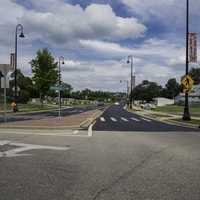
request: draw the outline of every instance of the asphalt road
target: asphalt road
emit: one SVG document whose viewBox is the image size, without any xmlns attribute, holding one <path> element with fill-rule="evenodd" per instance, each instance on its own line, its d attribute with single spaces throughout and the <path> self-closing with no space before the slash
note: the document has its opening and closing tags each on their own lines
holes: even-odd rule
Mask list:
<svg viewBox="0 0 200 200">
<path fill-rule="evenodd" d="M 7 121 L 10 122 L 21 121 L 37 119 L 37 120 L 39 119 L 50 118 L 58 116 L 58 111 L 56 110 L 52 111 L 47 111 L 35 112 L 23 114 L 18 113 L 16 114 L 11 113 L 7 114 Z M 92 110 L 94 110 L 98 107 L 96 106 L 89 106 L 85 107 L 76 107 L 64 109 L 62 109 L 61 114 L 61 116 L 68 116 L 78 114 Z M 0 117 L 0 123 L 2 123 L 4 122 L 4 118 L 2 114 Z"/>
<path fill-rule="evenodd" d="M 5 153 L 0 153 L 0 199 L 3 200 L 200 200 L 200 134 L 189 132 L 185 133 L 181 132 L 165 133 L 149 133 L 99 132 L 95 132 L 93 138 L 81 137 L 71 137 L 43 136 L 5 133 L 1 130 L 0 137 L 0 150 Z M 41 146 L 33 150 L 26 150 L 26 147 L 21 148 L 14 145 L 33 147 L 35 145 L 53 146 L 54 149 L 45 149 Z M 14 157 L 13 153 L 12 149 L 18 149 L 18 155 Z M 55 150 L 57 148 L 66 150 Z M 19 152 L 19 149 L 24 152 Z M 26 154 L 20 156 L 19 154 Z"/>
<path fill-rule="evenodd" d="M 124 109 L 122 104 L 118 105 L 114 105 L 107 109 L 103 114 L 97 121 L 94 126 L 93 129 L 97 131 L 137 131 L 154 132 L 158 132 L 162 131 L 166 132 L 171 131 L 192 131 L 195 129 L 186 128 L 178 126 L 166 124 L 166 123 L 156 121 L 156 120 L 149 119 L 127 111 Z M 196 131 L 200 131 L 197 128 Z"/>
</svg>

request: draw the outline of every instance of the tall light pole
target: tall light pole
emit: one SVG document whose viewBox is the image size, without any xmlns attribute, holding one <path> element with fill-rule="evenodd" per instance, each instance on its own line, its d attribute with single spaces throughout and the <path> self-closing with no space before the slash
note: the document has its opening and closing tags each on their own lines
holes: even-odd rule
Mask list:
<svg viewBox="0 0 200 200">
<path fill-rule="evenodd" d="M 134 56 L 130 55 L 129 54 L 127 62 L 128 64 L 131 63 L 131 84 L 130 99 L 130 109 L 132 109 L 133 97 L 133 93 L 132 95 L 133 89 L 133 57 Z"/>
<path fill-rule="evenodd" d="M 64 63 L 65 65 L 64 61 L 64 57 L 62 56 L 60 56 L 59 59 L 58 74 L 58 82 L 59 88 L 58 92 L 59 96 L 58 99 L 59 97 L 59 117 L 61 117 L 61 61 L 63 65 Z"/>
<path fill-rule="evenodd" d="M 17 44 L 18 33 L 20 38 L 24 38 L 25 37 L 24 35 L 23 26 L 20 24 L 19 23 L 16 27 L 15 36 L 15 57 L 14 55 L 15 61 L 15 66 L 14 71 L 15 69 L 14 74 L 14 100 L 16 104 L 17 101 L 17 46 L 18 42 Z"/>
<path fill-rule="evenodd" d="M 186 0 L 186 75 L 190 74 L 189 73 L 189 47 L 188 43 L 189 39 L 189 0 Z M 189 108 L 189 96 L 187 91 L 185 94 L 185 105 L 184 109 L 183 120 L 187 120 L 187 121 L 191 120 L 191 118 Z"/>
</svg>

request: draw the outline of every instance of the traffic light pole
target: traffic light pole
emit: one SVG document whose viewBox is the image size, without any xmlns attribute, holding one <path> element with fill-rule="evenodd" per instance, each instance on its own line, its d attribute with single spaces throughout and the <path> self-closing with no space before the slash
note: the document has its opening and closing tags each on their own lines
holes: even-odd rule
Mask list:
<svg viewBox="0 0 200 200">
<path fill-rule="evenodd" d="M 186 75 L 190 74 L 189 73 L 189 43 L 188 45 L 189 37 L 189 0 L 186 0 Z M 183 120 L 188 121 L 192 120 L 191 119 L 189 107 L 189 95 L 187 91 L 186 90 L 185 97 L 185 104 L 184 109 Z"/>
</svg>

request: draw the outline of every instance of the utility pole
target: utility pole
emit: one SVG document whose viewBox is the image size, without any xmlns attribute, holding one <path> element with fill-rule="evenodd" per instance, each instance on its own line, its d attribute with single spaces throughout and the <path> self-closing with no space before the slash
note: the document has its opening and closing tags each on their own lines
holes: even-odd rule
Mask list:
<svg viewBox="0 0 200 200">
<path fill-rule="evenodd" d="M 189 43 L 188 45 L 189 37 L 189 0 L 186 0 L 186 75 L 190 74 L 189 73 Z M 183 120 L 188 121 L 192 120 L 191 119 L 189 107 L 189 95 L 187 90 L 185 93 L 185 104 L 184 109 Z"/>
</svg>

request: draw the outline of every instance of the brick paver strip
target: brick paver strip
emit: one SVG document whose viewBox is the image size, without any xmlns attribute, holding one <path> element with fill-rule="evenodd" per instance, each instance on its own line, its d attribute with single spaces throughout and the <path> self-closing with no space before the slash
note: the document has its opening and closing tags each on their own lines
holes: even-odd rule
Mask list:
<svg viewBox="0 0 200 200">
<path fill-rule="evenodd" d="M 84 113 L 67 116 L 59 118 L 59 117 L 46 118 L 38 120 L 37 119 L 33 120 L 27 120 L 23 121 L 11 122 L 5 124 L 1 124 L 0 127 L 6 127 L 4 126 L 13 127 L 11 126 L 18 127 L 16 126 L 23 127 L 56 127 L 73 126 L 78 126 L 83 122 L 92 116 L 96 111 L 97 110 L 93 110 L 93 111 L 84 112 Z"/>
</svg>

